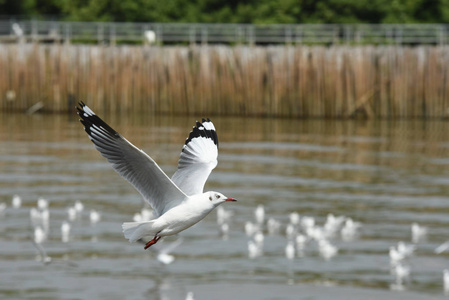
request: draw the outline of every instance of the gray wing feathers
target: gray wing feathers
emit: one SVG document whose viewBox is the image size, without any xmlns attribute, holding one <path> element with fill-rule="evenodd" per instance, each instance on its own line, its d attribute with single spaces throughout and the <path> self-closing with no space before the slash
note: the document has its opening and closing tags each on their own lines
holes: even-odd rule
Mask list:
<svg viewBox="0 0 449 300">
<path fill-rule="evenodd" d="M 78 108 L 78 113 L 82 119 L 80 121 L 85 125 L 85 129 L 96 148 L 112 165 L 115 171 L 132 184 L 153 208 L 157 216 L 159 216 L 172 207 L 177 205 L 187 197 L 167 176 L 160 168 L 152 158 L 125 139 L 97 116 L 86 106 L 82 103 L 80 103 L 81 108 Z"/>
</svg>

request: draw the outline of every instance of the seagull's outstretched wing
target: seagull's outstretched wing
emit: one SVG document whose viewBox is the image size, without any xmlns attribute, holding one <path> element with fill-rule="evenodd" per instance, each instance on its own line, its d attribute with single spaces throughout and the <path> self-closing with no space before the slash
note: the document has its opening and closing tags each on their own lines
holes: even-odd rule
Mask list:
<svg viewBox="0 0 449 300">
<path fill-rule="evenodd" d="M 196 194 L 203 193 L 203 189 L 206 181 L 211 172 L 217 166 L 218 148 L 218 140 L 214 125 L 209 119 L 202 119 L 202 123 L 197 122 L 186 141 L 181 153 L 178 165 L 178 169 L 172 177 L 173 182 L 185 193 L 190 196 Z"/>
<path fill-rule="evenodd" d="M 98 151 L 111 163 L 115 171 L 132 184 L 152 207 L 158 217 L 170 208 L 177 205 L 187 197 L 160 168 L 152 158 L 129 142 L 101 119 L 87 106 L 82 101 L 77 108 L 81 123 L 85 126 L 85 130 Z"/>
</svg>

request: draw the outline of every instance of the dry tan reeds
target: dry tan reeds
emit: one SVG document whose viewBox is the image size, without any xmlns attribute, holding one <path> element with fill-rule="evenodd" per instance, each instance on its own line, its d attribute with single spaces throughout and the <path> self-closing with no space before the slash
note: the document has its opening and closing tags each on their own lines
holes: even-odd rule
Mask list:
<svg viewBox="0 0 449 300">
<path fill-rule="evenodd" d="M 407 117 L 447 117 L 449 113 L 449 48 L 442 46 L 399 47 L 395 46 L 274 46 L 270 47 L 230 46 L 151 47 L 147 46 L 95 46 L 77 45 L 3 44 L 0 48 L 0 110 L 25 110 L 37 102 L 42 102 L 46 111 L 65 111 L 73 109 L 74 101 L 82 100 L 95 107 L 110 111 L 141 111 L 151 113 L 217 115 L 348 118 L 361 115 L 372 118 Z"/>
</svg>

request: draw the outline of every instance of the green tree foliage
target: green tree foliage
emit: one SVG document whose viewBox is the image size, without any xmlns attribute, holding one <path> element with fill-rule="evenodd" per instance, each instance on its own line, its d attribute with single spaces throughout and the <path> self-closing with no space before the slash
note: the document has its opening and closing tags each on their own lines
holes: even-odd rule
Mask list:
<svg viewBox="0 0 449 300">
<path fill-rule="evenodd" d="M 39 17 L 54 16 L 64 20 L 87 21 L 155 22 L 196 22 L 219 23 L 254 23 L 258 24 L 277 23 L 445 23 L 449 22 L 449 0 L 299 0 L 185 0 L 40 0 L 0 0 L 0 15 L 18 15 Z"/>
</svg>

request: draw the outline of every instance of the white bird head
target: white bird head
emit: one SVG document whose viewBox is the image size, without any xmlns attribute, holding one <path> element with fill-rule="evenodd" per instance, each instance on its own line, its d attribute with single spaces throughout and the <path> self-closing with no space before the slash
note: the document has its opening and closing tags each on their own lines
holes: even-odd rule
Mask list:
<svg viewBox="0 0 449 300">
<path fill-rule="evenodd" d="M 212 203 L 214 207 L 219 205 L 225 202 L 232 201 L 237 201 L 237 200 L 233 198 L 227 197 L 220 193 L 212 191 L 206 193 L 208 197 L 208 200 Z"/>
</svg>

